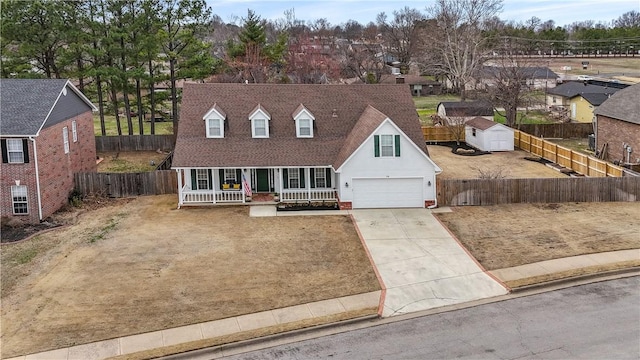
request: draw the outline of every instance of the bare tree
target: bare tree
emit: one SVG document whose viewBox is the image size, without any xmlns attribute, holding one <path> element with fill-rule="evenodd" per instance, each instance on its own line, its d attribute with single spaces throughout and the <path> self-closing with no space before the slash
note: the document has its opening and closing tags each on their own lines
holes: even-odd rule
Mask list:
<svg viewBox="0 0 640 360">
<path fill-rule="evenodd" d="M 465 97 L 465 87 L 473 79 L 473 75 L 483 63 L 488 45 L 482 33 L 486 21 L 491 19 L 502 10 L 502 0 L 436 0 L 434 5 L 426 9 L 433 21 L 428 22 L 425 32 L 426 54 L 425 64 L 427 69 L 436 75 L 444 75 L 450 82 L 455 92 L 459 92 L 463 101 Z"/>
<path fill-rule="evenodd" d="M 503 39 L 501 48 L 497 50 L 500 56 L 493 59 L 489 66 L 484 67 L 478 72 L 478 76 L 482 77 L 487 89 L 484 95 L 492 104 L 498 113 L 506 118 L 506 124 L 511 127 L 516 127 L 519 122 L 518 109 L 526 109 L 543 104 L 541 98 L 535 95 L 535 80 L 544 77 L 544 81 L 550 81 L 550 71 L 545 71 L 545 64 L 534 58 L 518 57 L 517 55 L 527 44 L 518 45 L 516 40 Z M 504 113 L 499 112 L 503 109 Z"/>
<path fill-rule="evenodd" d="M 361 44 L 351 44 L 342 48 L 342 72 L 345 77 L 357 77 L 364 83 L 379 83 L 382 76 L 386 72 L 383 53 L 380 44 L 372 44 L 365 43 Z"/>
<path fill-rule="evenodd" d="M 463 140 L 465 136 L 465 127 L 466 117 L 441 117 L 437 115 L 432 116 L 432 120 L 434 124 L 440 124 L 446 127 L 449 132 L 454 138 L 458 146 Z"/>
<path fill-rule="evenodd" d="M 377 15 L 378 27 L 380 28 L 386 44 L 388 48 L 387 53 L 395 56 L 400 63 L 402 69 L 408 69 L 421 40 L 418 29 L 423 25 L 424 16 L 420 11 L 405 6 L 404 8 L 398 11 L 393 11 L 393 20 L 387 21 L 386 13 L 381 13 Z"/>
</svg>

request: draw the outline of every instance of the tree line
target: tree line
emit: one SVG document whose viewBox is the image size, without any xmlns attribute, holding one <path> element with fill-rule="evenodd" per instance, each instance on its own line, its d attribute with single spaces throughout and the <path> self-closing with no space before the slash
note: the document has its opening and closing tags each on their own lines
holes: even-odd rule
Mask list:
<svg viewBox="0 0 640 360">
<path fill-rule="evenodd" d="M 559 28 L 552 20 L 543 21 L 534 17 L 522 23 L 502 20 L 498 16 L 502 9 L 503 0 L 436 0 L 423 11 L 406 7 L 388 14 L 382 13 L 365 25 L 353 20 L 334 25 L 326 19 L 303 21 L 296 17 L 294 9 L 287 10 L 279 20 L 265 20 L 250 9 L 245 17 L 226 22 L 212 12 L 205 0 L 138 0 L 22 1 L 10 0 L 0 3 L 1 16 L 2 77 L 68 77 L 74 79 L 82 91 L 98 103 L 102 131 L 105 135 L 105 114 L 115 114 L 118 133 L 122 134 L 121 121 L 127 121 L 130 136 L 133 132 L 132 121 L 138 121 L 141 135 L 146 114 L 153 132 L 157 113 L 171 117 L 176 132 L 180 94 L 178 83 L 183 80 L 230 82 L 325 83 L 351 79 L 364 83 L 378 83 L 392 66 L 404 73 L 412 72 L 429 75 L 450 84 L 451 90 L 465 98 L 465 89 L 488 59 L 497 56 L 508 57 L 512 65 L 516 54 L 620 53 L 640 50 L 640 13 L 631 10 L 607 24 L 583 21 Z M 170 111 L 165 108 L 165 103 L 170 103 Z"/>
</svg>

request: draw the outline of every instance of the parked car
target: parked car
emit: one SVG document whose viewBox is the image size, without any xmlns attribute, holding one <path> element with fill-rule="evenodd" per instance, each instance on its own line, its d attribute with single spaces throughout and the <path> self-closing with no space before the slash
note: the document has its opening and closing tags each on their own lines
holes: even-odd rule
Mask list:
<svg viewBox="0 0 640 360">
<path fill-rule="evenodd" d="M 593 80 L 593 77 L 586 75 L 579 75 L 577 78 L 577 80 L 582 81 L 586 81 Z"/>
</svg>

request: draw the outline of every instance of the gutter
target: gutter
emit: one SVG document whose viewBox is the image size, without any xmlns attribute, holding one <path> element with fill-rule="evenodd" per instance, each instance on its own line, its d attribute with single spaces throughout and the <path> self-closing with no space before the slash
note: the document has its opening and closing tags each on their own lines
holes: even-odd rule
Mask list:
<svg viewBox="0 0 640 360">
<path fill-rule="evenodd" d="M 37 192 L 38 210 L 39 219 L 41 222 L 43 218 L 42 213 L 41 194 L 40 187 L 39 170 L 37 152 L 36 139 L 30 136 L 28 139 L 32 141 L 33 145 L 34 161 L 35 165 L 36 185 Z"/>
</svg>

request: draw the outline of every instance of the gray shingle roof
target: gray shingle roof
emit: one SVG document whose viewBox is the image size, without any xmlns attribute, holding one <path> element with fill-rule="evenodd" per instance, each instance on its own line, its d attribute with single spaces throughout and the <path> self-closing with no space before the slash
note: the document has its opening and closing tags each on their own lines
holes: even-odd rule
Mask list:
<svg viewBox="0 0 640 360">
<path fill-rule="evenodd" d="M 595 114 L 636 124 L 640 124 L 640 84 L 636 84 L 619 91 L 614 94 L 600 105 L 595 111 Z"/>
<path fill-rule="evenodd" d="M 36 135 L 55 103 L 58 97 L 68 80 L 64 79 L 0 79 L 0 134 L 4 135 L 31 136 Z"/>
<path fill-rule="evenodd" d="M 592 93 L 582 93 L 575 96 L 581 96 L 592 105 L 594 106 L 598 106 L 600 105 L 611 96 L 610 94 Z"/>
<path fill-rule="evenodd" d="M 489 103 L 485 101 L 480 100 L 478 101 L 450 102 L 440 102 L 437 108 L 439 108 L 441 104 L 444 108 L 447 116 L 452 117 L 483 116 L 494 116 L 494 111 L 493 106 Z"/>
<path fill-rule="evenodd" d="M 233 167 L 272 166 L 322 166 L 335 165 L 344 160 L 344 148 L 356 148 L 363 138 L 358 134 L 351 135 L 353 131 L 371 132 L 382 117 L 389 117 L 426 154 L 426 149 L 420 123 L 409 89 L 406 85 L 314 85 L 292 84 L 235 84 L 208 83 L 204 84 L 185 84 L 173 163 L 173 167 Z M 206 138 L 203 116 L 215 103 L 228 115 L 223 138 Z M 271 116 L 269 123 L 269 138 L 252 138 L 250 121 L 248 116 L 259 103 Z M 313 138 L 297 138 L 293 115 L 301 103 L 315 117 Z"/>
<path fill-rule="evenodd" d="M 579 94 L 588 94 L 586 93 L 594 94 L 598 93 L 603 94 L 613 94 L 620 90 L 619 88 L 610 87 L 606 86 L 601 86 L 593 84 L 587 83 L 586 85 L 582 82 L 570 81 L 557 86 L 547 91 L 550 94 L 558 95 L 564 97 L 570 98 L 575 96 Z"/>
</svg>

